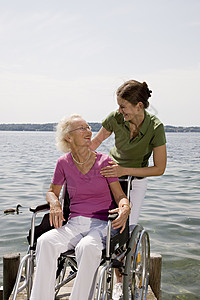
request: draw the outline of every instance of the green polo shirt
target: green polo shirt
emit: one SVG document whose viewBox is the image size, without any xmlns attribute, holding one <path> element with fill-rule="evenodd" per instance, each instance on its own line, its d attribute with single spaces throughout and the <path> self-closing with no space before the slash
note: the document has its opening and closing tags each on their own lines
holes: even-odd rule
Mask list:
<svg viewBox="0 0 200 300">
<path fill-rule="evenodd" d="M 114 132 L 115 138 L 115 146 L 110 150 L 110 155 L 115 162 L 124 167 L 130 167 L 134 168 L 147 167 L 148 165 L 148 161 L 151 155 L 154 148 L 165 144 L 166 142 L 164 127 L 163 125 L 157 117 L 149 113 L 145 109 L 145 118 L 140 128 L 139 134 L 134 138 L 130 139 L 130 131 L 129 122 L 124 121 L 123 115 L 116 111 L 110 114 L 103 120 L 102 125 L 106 130 L 110 132 Z"/>
</svg>

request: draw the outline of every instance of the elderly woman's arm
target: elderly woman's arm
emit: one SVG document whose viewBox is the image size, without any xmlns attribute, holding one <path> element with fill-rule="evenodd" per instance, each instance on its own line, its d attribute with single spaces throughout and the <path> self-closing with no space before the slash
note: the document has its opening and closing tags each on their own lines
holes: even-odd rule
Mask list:
<svg viewBox="0 0 200 300">
<path fill-rule="evenodd" d="M 120 233 L 122 233 L 126 225 L 126 222 L 128 217 L 130 213 L 131 208 L 130 207 L 129 202 L 121 187 L 120 183 L 117 181 L 109 184 L 111 190 L 115 200 L 118 206 L 118 208 L 114 209 L 109 211 L 109 213 L 113 213 L 117 212 L 119 215 L 112 223 L 113 228 L 116 229 L 121 228 Z"/>
<path fill-rule="evenodd" d="M 49 214 L 50 223 L 51 227 L 53 224 L 55 228 L 58 228 L 62 226 L 62 222 L 66 220 L 64 219 L 63 215 L 63 211 L 61 205 L 59 201 L 59 195 L 62 188 L 62 186 L 60 185 L 51 184 L 49 189 L 46 195 L 46 199 L 50 206 L 50 216 Z"/>
</svg>

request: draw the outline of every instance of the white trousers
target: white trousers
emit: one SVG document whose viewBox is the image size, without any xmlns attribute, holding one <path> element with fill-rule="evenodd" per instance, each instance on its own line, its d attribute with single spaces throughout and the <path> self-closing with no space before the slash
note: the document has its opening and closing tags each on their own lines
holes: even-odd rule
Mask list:
<svg viewBox="0 0 200 300">
<path fill-rule="evenodd" d="M 94 299 L 94 294 L 97 271 L 101 260 L 102 250 L 104 247 L 104 243 L 107 232 L 107 221 L 84 217 L 75 217 L 69 220 L 67 224 L 60 228 L 51 230 L 40 237 L 37 242 L 36 257 L 36 271 L 30 300 L 53 300 L 54 298 L 57 263 L 57 259 L 61 253 L 71 249 L 75 249 L 75 253 L 78 266 L 78 272 L 71 293 L 70 300 L 88 300 Z"/>
<path fill-rule="evenodd" d="M 147 178 L 140 179 L 134 178 L 132 181 L 132 188 L 130 192 L 130 200 L 132 208 L 131 207 L 131 212 L 129 218 L 129 226 L 132 227 L 132 226 L 137 224 L 138 222 L 139 217 L 142 205 L 143 205 L 145 195 L 147 188 L 147 182 L 148 182 Z"/>
</svg>

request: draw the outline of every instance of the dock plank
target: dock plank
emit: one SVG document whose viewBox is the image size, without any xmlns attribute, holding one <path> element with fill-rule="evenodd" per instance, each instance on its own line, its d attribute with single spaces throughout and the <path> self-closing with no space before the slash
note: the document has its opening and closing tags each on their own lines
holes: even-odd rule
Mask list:
<svg viewBox="0 0 200 300">
<path fill-rule="evenodd" d="M 65 286 L 63 286 L 60 290 L 59 294 L 70 294 L 71 290 L 73 286 L 73 281 L 75 280 L 73 280 Z M 148 288 L 148 292 L 146 300 L 157 300 L 157 299 L 154 294 L 149 284 Z M 24 289 L 23 291 L 18 294 L 16 300 L 26 300 L 26 290 Z M 67 296 L 62 299 L 66 300 L 69 300 L 69 296 Z M 12 293 L 11 296 L 10 295 L 9 300 L 13 299 L 12 298 Z"/>
</svg>

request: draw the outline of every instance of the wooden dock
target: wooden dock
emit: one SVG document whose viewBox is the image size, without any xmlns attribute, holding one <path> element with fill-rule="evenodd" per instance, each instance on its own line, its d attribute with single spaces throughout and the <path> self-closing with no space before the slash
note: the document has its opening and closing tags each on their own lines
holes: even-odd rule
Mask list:
<svg viewBox="0 0 200 300">
<path fill-rule="evenodd" d="M 155 300 L 157 299 L 151 289 L 149 285 L 148 292 L 148 294 L 146 299 L 149 300 Z M 26 300 L 26 294 L 23 292 L 22 292 L 17 296 L 16 300 Z M 68 297 L 62 299 L 67 300 L 70 298 Z M 8 299 L 11 300 L 11 297 Z"/>
<path fill-rule="evenodd" d="M 149 282 L 147 300 L 161 300 L 161 292 L 160 288 L 161 282 L 161 270 L 162 258 L 161 254 L 151 253 L 150 266 L 150 271 Z M 61 288 L 59 292 L 59 294 L 70 294 L 73 285 L 73 281 L 71 281 L 68 285 Z M 26 290 L 23 290 L 22 292 L 18 294 L 16 300 L 26 300 Z M 11 300 L 12 298 L 12 293 L 9 298 L 5 299 L 4 300 Z M 62 299 L 67 300 L 68 300 L 70 296 L 67 296 Z M 0 295 L 0 300 L 3 300 L 3 295 L 3 293 L 1 297 L 1 292 Z"/>
<path fill-rule="evenodd" d="M 59 294 L 70 294 L 73 284 L 73 280 L 67 287 L 65 286 L 61 288 Z M 157 299 L 154 294 L 149 284 L 148 289 L 147 300 L 157 300 Z M 26 300 L 26 290 L 23 291 L 17 295 L 17 296 L 16 300 Z M 69 296 L 67 296 L 62 299 L 67 300 L 69 299 Z M 12 299 L 12 296 L 10 296 L 9 299 L 10 300 Z"/>
</svg>

